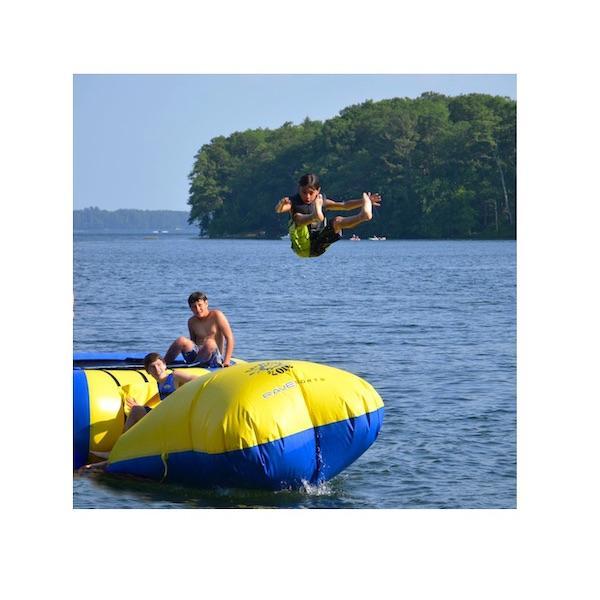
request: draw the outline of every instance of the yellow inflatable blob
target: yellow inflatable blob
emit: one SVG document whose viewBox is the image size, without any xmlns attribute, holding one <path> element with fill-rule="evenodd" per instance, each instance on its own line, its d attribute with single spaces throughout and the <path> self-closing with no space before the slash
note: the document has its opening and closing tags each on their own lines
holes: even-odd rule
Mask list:
<svg viewBox="0 0 600 600">
<path fill-rule="evenodd" d="M 157 479 L 207 486 L 260 487 L 274 489 L 299 486 L 303 483 L 318 483 L 333 477 L 359 457 L 376 439 L 383 420 L 383 400 L 369 383 L 353 374 L 328 366 L 302 361 L 285 360 L 245 363 L 211 372 L 179 388 L 117 440 L 109 458 L 109 472 L 123 472 Z"/>
</svg>

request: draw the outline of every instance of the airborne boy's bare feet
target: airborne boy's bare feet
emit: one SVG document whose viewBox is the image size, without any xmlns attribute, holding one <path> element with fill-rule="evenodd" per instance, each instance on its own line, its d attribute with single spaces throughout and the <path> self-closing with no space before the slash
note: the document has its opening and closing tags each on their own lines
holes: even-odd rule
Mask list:
<svg viewBox="0 0 600 600">
<path fill-rule="evenodd" d="M 363 193 L 363 205 L 360 213 L 364 218 L 364 220 L 372 220 L 372 202 L 370 197 L 368 193 Z"/>
<path fill-rule="evenodd" d="M 335 232 L 339 233 L 344 229 L 353 228 L 362 223 L 372 219 L 373 201 L 377 205 L 379 197 L 378 195 L 372 200 L 370 195 L 367 193 L 363 193 L 361 211 L 352 216 L 347 217 L 335 216 L 332 221 L 332 226 Z"/>
<path fill-rule="evenodd" d="M 323 222 L 325 217 L 324 218 L 323 209 L 323 197 L 320 193 L 315 199 L 314 204 L 314 212 L 319 221 L 319 222 Z"/>
</svg>

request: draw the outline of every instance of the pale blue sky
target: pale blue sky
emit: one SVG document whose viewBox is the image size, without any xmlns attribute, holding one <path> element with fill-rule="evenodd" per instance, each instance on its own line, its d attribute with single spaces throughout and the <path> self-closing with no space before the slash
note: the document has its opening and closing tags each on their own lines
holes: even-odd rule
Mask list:
<svg viewBox="0 0 600 600">
<path fill-rule="evenodd" d="M 365 101 L 396 97 L 416 97 L 428 90 L 450 95 L 478 92 L 501 95 L 516 99 L 516 75 L 75 75 L 74 80 L 74 209 L 92 206 L 112 210 L 123 208 L 187 210 L 188 180 L 196 152 L 214 137 L 251 128 L 277 128 L 287 121 L 297 124 L 307 117 L 316 121 L 334 117 L 344 107 Z"/>
</svg>

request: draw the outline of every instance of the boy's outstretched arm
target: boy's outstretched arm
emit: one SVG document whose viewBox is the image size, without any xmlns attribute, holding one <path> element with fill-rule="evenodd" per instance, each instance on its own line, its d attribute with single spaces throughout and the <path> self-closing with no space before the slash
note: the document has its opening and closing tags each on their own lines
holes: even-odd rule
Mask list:
<svg viewBox="0 0 600 600">
<path fill-rule="evenodd" d="M 289 198 L 290 197 L 284 197 L 279 201 L 275 207 L 275 211 L 278 213 L 282 213 L 289 212 L 291 209 L 291 202 Z"/>
<path fill-rule="evenodd" d="M 292 219 L 297 226 L 304 225 L 308 225 L 315 222 L 323 220 L 322 209 L 320 206 L 318 211 L 313 214 L 303 215 L 305 214 L 296 213 L 292 215 Z M 275 211 L 278 213 L 290 212 L 292 207 L 289 197 L 286 197 L 281 199 L 275 207 Z"/>
</svg>

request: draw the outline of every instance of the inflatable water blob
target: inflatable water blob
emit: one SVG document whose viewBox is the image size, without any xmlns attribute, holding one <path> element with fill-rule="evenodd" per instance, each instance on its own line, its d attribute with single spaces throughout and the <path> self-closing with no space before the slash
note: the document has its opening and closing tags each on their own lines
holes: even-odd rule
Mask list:
<svg viewBox="0 0 600 600">
<path fill-rule="evenodd" d="M 127 396 L 134 397 L 140 404 L 147 403 L 151 408 L 159 402 L 157 383 L 143 368 L 143 354 L 135 353 L 91 353 L 83 352 L 74 354 L 73 369 L 73 428 L 74 468 L 78 468 L 94 460 L 93 452 L 108 453 L 122 433 L 128 410 L 124 401 Z M 207 368 L 187 367 L 183 361 L 177 361 L 171 365 L 175 368 L 189 368 L 191 373 L 202 375 L 209 373 Z"/>
<path fill-rule="evenodd" d="M 351 464 L 371 446 L 380 431 L 384 412 L 382 399 L 369 383 L 353 374 L 331 367 L 308 362 L 288 360 L 243 363 L 208 373 L 178 389 L 117 440 L 109 456 L 108 471 L 204 487 L 216 486 L 273 489 L 296 488 L 306 483 L 317 484 L 329 480 Z"/>
<path fill-rule="evenodd" d="M 127 473 L 160 480 L 188 483 L 198 486 L 254 487 L 272 489 L 299 487 L 305 483 L 317 484 L 335 476 L 365 452 L 377 437 L 383 418 L 383 402 L 371 385 L 355 375 L 332 367 L 299 361 L 267 361 L 248 364 L 235 358 L 236 365 L 226 369 L 207 369 L 187 366 L 182 362 L 173 363 L 170 367 L 187 369 L 200 376 L 159 403 L 156 382 L 142 368 L 143 354 L 80 353 L 75 355 L 73 375 L 74 467 L 79 467 L 94 460 L 93 452 L 110 452 L 108 470 L 117 473 Z M 123 429 L 127 411 L 124 399 L 132 395 L 141 403 L 146 402 L 155 409 L 123 435 Z"/>
</svg>

